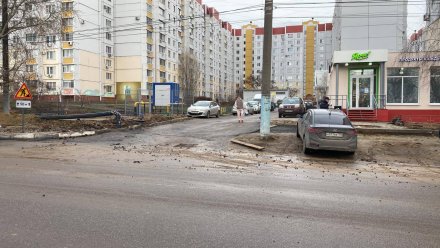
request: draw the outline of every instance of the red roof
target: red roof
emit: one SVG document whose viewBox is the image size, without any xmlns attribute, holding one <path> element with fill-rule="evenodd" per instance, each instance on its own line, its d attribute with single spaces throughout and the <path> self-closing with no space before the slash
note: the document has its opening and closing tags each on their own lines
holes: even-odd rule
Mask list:
<svg viewBox="0 0 440 248">
<path fill-rule="evenodd" d="M 258 35 L 264 35 L 264 28 L 256 28 L 255 34 Z"/>
<path fill-rule="evenodd" d="M 287 26 L 286 28 L 286 32 L 289 33 L 298 33 L 303 32 L 303 26 L 301 25 L 297 25 L 295 26 Z"/>
<path fill-rule="evenodd" d="M 285 34 L 286 32 L 286 31 L 285 27 L 276 27 L 278 28 L 273 28 L 273 35 L 278 35 Z"/>
<path fill-rule="evenodd" d="M 333 27 L 333 24 L 331 23 L 326 23 L 325 26 L 326 24 L 326 29 L 327 31 L 331 31 Z"/>
<path fill-rule="evenodd" d="M 242 30 L 240 29 L 233 29 L 233 35 L 236 36 L 241 36 L 242 34 Z"/>
<path fill-rule="evenodd" d="M 200 4 L 202 4 L 202 0 L 195 0 Z"/>
</svg>

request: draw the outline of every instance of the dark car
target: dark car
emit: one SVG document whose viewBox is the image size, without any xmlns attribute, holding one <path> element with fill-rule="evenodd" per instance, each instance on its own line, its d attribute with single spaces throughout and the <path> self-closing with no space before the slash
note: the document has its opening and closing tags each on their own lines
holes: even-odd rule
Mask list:
<svg viewBox="0 0 440 248">
<path fill-rule="evenodd" d="M 308 154 L 310 150 L 324 150 L 345 151 L 354 154 L 357 148 L 357 133 L 346 114 L 340 110 L 328 109 L 310 109 L 303 117 L 298 120 L 297 125 L 297 137 L 302 139 L 303 143 L 303 152 Z"/>
<path fill-rule="evenodd" d="M 281 118 L 287 116 L 294 116 L 303 115 L 305 112 L 305 107 L 302 98 L 298 97 L 291 97 L 289 98 L 285 98 L 279 106 L 278 108 L 279 118 Z"/>
</svg>

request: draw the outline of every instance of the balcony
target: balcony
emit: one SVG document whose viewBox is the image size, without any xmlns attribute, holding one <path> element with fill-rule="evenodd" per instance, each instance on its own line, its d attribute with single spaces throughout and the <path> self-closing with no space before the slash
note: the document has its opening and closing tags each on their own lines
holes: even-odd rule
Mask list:
<svg viewBox="0 0 440 248">
<path fill-rule="evenodd" d="M 64 73 L 63 74 L 63 80 L 73 80 L 74 78 L 74 74 L 71 72 L 66 72 Z"/>
<path fill-rule="evenodd" d="M 63 58 L 63 64 L 73 64 L 74 62 L 73 58 L 71 57 L 69 58 Z"/>
<path fill-rule="evenodd" d="M 64 33 L 72 33 L 73 31 L 73 26 L 63 26 L 62 31 Z"/>
<path fill-rule="evenodd" d="M 166 70 L 166 66 L 162 65 L 160 65 L 159 69 L 161 72 L 165 72 Z"/>
<path fill-rule="evenodd" d="M 146 16 L 151 19 L 153 19 L 153 13 L 149 11 L 148 10 Z"/>
<path fill-rule="evenodd" d="M 71 49 L 73 46 L 73 41 L 63 41 L 62 44 L 62 48 L 65 49 Z"/>
</svg>

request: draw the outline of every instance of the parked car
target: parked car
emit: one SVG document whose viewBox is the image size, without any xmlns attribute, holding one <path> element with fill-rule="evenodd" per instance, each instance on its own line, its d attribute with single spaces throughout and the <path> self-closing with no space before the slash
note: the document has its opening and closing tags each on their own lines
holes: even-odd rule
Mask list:
<svg viewBox="0 0 440 248">
<path fill-rule="evenodd" d="M 254 110 L 253 106 L 249 103 L 247 102 L 245 102 L 243 103 L 245 108 L 244 109 L 244 114 L 247 115 L 251 114 L 252 115 L 254 114 Z M 237 109 L 235 103 L 232 109 L 232 114 L 235 115 L 237 114 Z"/>
<path fill-rule="evenodd" d="M 254 113 L 260 113 L 261 111 L 260 102 L 256 101 L 250 101 L 247 103 L 251 104 L 252 108 L 253 106 Z"/>
<path fill-rule="evenodd" d="M 303 115 L 305 112 L 304 102 L 303 102 L 302 98 L 298 97 L 292 97 L 288 98 L 285 98 L 279 106 L 278 108 L 279 118 L 281 118 L 287 116 L 292 116 Z"/>
<path fill-rule="evenodd" d="M 306 111 L 310 109 L 315 109 L 316 107 L 313 102 L 312 100 L 304 100 L 304 104 L 305 108 Z"/>
<path fill-rule="evenodd" d="M 220 113 L 220 107 L 216 102 L 212 101 L 198 101 L 193 104 L 187 109 L 187 116 L 192 117 L 205 117 L 209 118 L 212 116 L 214 116 L 218 118 Z"/>
<path fill-rule="evenodd" d="M 354 154 L 357 148 L 357 133 L 346 114 L 340 110 L 330 109 L 310 109 L 303 117 L 298 119 L 297 126 L 297 137 L 302 139 L 303 143 L 303 151 L 306 155 L 311 150 L 325 150 L 346 151 L 352 154 Z"/>
</svg>

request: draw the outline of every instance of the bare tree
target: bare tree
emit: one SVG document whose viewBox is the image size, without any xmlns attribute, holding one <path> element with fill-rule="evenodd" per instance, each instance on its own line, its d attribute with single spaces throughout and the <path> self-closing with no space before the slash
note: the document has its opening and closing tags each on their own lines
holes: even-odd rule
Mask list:
<svg viewBox="0 0 440 248">
<path fill-rule="evenodd" d="M 181 54 L 179 60 L 179 74 L 181 81 L 181 87 L 183 94 L 183 98 L 184 102 L 188 105 L 192 103 L 193 97 L 196 95 L 200 88 L 199 85 L 201 74 L 199 62 L 196 57 L 188 52 L 184 52 L 186 53 Z"/>
<path fill-rule="evenodd" d="M 61 8 L 61 0 L 2 0 L 2 20 L 0 32 L 0 38 L 2 41 L 2 63 L 3 67 L 1 71 L 2 82 L 1 83 L 3 95 L 3 113 L 10 113 L 10 98 L 11 90 L 18 84 L 19 80 L 29 79 L 29 74 L 37 74 L 26 66 L 31 60 L 35 60 L 35 51 L 41 50 L 47 35 L 59 36 L 61 32 L 62 13 Z"/>
</svg>

